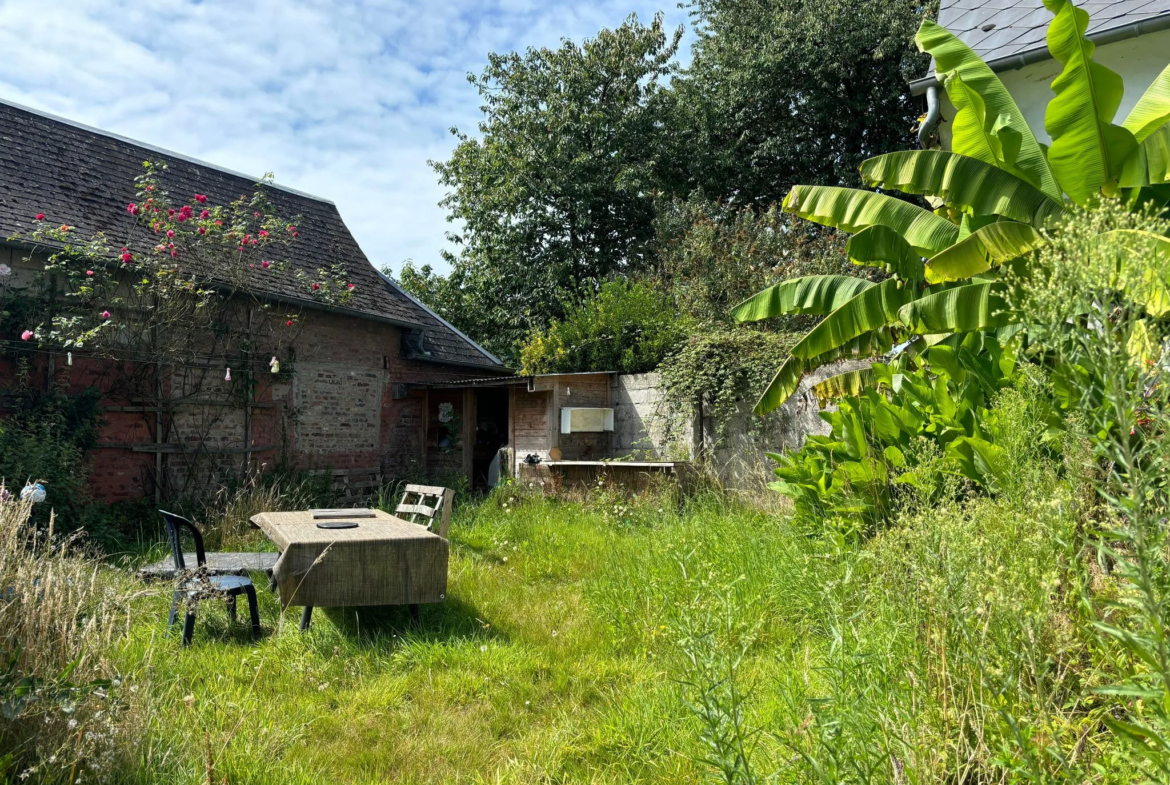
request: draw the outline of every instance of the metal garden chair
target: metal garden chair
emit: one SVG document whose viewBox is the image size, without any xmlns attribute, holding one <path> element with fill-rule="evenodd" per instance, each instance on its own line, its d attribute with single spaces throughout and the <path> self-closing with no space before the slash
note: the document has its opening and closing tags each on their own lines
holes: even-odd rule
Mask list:
<svg viewBox="0 0 1170 785">
<path fill-rule="evenodd" d="M 173 554 L 176 582 L 168 623 L 168 631 L 176 622 L 180 601 L 186 596 L 187 600 L 196 599 L 209 594 L 226 597 L 229 617 L 233 624 L 236 620 L 236 598 L 241 594 L 246 594 L 248 602 L 253 638 L 257 638 L 261 634 L 257 597 L 254 585 L 248 577 L 232 575 L 207 575 L 206 570 L 207 558 L 201 533 L 196 525 L 183 517 L 160 510 L 166 526 Z M 193 537 L 197 562 L 194 575 L 188 574 L 182 546 L 182 529 L 188 530 Z M 182 641 L 183 646 L 190 645 L 193 635 L 195 616 L 194 602 L 187 602 Z"/>
</svg>

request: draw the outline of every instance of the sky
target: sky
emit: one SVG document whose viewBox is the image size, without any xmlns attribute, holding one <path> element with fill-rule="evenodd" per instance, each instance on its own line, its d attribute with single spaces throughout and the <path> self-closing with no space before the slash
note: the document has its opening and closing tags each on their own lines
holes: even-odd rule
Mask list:
<svg viewBox="0 0 1170 785">
<path fill-rule="evenodd" d="M 373 265 L 398 270 L 405 259 L 447 270 L 440 257 L 450 225 L 438 203 L 444 193 L 427 159 L 444 160 L 456 144 L 449 128 L 475 133 L 481 101 L 465 77 L 484 68 L 488 53 L 556 45 L 563 37 L 578 41 L 621 23 L 631 12 L 647 23 L 662 10 L 671 29 L 688 20 L 676 0 L 377 0 L 350 2 L 309 0 L 0 0 L 0 99 L 31 107 L 255 177 L 271 171 L 277 182 L 334 201 Z"/>
</svg>

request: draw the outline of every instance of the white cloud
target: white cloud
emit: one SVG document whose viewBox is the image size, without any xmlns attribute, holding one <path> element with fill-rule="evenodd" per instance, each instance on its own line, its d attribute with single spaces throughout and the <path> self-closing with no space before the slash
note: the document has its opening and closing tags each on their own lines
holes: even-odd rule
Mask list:
<svg viewBox="0 0 1170 785">
<path fill-rule="evenodd" d="M 673 26 L 686 20 L 672 0 L 600 0 L 593 2 L 522 0 L 374 0 L 340 3 L 323 0 L 280 0 L 147 3 L 118 0 L 6 0 L 0 8 L 0 97 L 249 174 L 275 173 L 278 182 L 333 200 L 373 263 L 398 267 L 405 258 L 437 265 L 448 225 L 437 203 L 444 194 L 426 160 L 445 158 L 453 147 L 450 126 L 473 132 L 481 102 L 465 76 L 481 70 L 490 52 L 554 45 L 563 37 L 579 40 L 621 22 L 631 11 L 647 22 L 661 8 Z"/>
</svg>

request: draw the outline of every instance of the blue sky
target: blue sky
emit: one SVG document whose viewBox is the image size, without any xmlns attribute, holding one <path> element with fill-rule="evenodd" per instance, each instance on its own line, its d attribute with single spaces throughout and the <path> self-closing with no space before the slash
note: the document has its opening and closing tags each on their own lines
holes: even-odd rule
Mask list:
<svg viewBox="0 0 1170 785">
<path fill-rule="evenodd" d="M 480 103 L 465 74 L 482 70 L 489 52 L 555 45 L 564 36 L 578 41 L 635 13 L 646 23 L 661 9 L 672 27 L 687 21 L 674 0 L 481 0 L 330 2 L 323 0 L 211 0 L 179 2 L 93 0 L 0 0 L 0 97 L 252 175 L 274 172 L 278 182 L 333 200 L 373 263 L 398 268 L 407 257 L 443 269 L 439 256 L 449 224 L 437 202 L 444 194 L 426 160 L 446 158 L 453 146 L 450 126 L 474 132 Z"/>
</svg>

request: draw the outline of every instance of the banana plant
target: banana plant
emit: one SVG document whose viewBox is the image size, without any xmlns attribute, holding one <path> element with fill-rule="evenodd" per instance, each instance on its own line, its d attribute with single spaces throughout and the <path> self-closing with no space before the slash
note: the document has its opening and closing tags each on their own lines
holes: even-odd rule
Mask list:
<svg viewBox="0 0 1170 785">
<path fill-rule="evenodd" d="M 797 390 L 806 373 L 841 357 L 872 357 L 889 352 L 892 346 L 919 343 L 927 336 L 997 330 L 1006 327 L 1005 284 L 996 279 L 1000 266 L 1030 261 L 1074 205 L 1084 206 L 1103 196 L 1126 198 L 1134 206 L 1170 204 L 1170 65 L 1155 80 L 1122 123 L 1114 122 L 1124 92 L 1121 76 L 1093 60 L 1095 45 L 1085 37 L 1090 15 L 1067 0 L 1043 0 L 1053 17 L 1047 33 L 1048 50 L 1063 69 L 1051 84 L 1054 95 L 1045 113 L 1045 129 L 1053 143 L 1042 146 L 1002 82 L 969 46 L 936 23 L 924 20 L 915 39 L 920 50 L 934 57 L 938 77 L 956 111 L 952 126 L 952 150 L 901 151 L 869 159 L 860 166 L 863 183 L 882 192 L 837 187 L 795 186 L 784 199 L 783 210 L 853 235 L 846 249 L 853 264 L 881 268 L 891 277 L 879 284 L 846 276 L 814 276 L 782 282 L 737 305 L 731 315 L 741 323 L 794 313 L 823 315 L 825 319 L 798 343 L 754 409 L 760 415 L 777 408 Z M 865 377 L 853 374 L 822 390 L 855 391 Z M 926 199 L 933 211 L 889 194 L 894 191 Z"/>
</svg>

